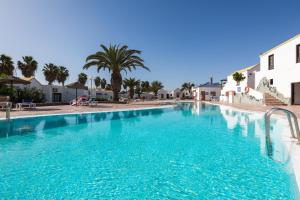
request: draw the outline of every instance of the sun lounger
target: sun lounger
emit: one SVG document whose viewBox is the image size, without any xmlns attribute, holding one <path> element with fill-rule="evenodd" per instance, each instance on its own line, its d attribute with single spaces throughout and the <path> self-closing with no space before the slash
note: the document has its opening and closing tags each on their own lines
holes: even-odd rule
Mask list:
<svg viewBox="0 0 300 200">
<path fill-rule="evenodd" d="M 31 109 L 35 109 L 36 108 L 36 104 L 32 102 L 34 101 L 32 100 L 24 100 L 23 98 L 22 103 L 18 103 L 16 104 L 16 108 L 20 110 L 25 107 L 27 107 Z"/>
</svg>

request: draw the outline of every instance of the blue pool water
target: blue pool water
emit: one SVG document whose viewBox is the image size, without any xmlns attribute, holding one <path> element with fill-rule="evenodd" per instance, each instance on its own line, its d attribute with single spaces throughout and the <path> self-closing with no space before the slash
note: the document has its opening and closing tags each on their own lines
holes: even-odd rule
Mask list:
<svg viewBox="0 0 300 200">
<path fill-rule="evenodd" d="M 0 199 L 80 199 L 186 199 L 298 199 L 298 193 L 293 174 L 287 161 L 279 161 L 269 158 L 265 150 L 263 131 L 264 125 L 262 116 L 256 118 L 249 114 L 237 112 L 211 105 L 203 104 L 181 104 L 173 108 L 132 111 L 38 117 L 33 118 L 15 119 L 8 123 L 4 121 L 0 121 Z"/>
</svg>

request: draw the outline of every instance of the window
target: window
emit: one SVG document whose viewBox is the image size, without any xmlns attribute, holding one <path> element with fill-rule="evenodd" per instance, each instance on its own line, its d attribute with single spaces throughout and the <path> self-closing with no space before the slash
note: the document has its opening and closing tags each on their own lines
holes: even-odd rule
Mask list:
<svg viewBox="0 0 300 200">
<path fill-rule="evenodd" d="M 210 94 L 212 96 L 216 96 L 216 92 L 215 91 L 211 91 Z"/>
<path fill-rule="evenodd" d="M 270 70 L 274 69 L 274 54 L 273 54 L 269 56 L 268 59 L 268 69 Z"/>
<path fill-rule="evenodd" d="M 296 63 L 300 63 L 300 45 L 299 43 L 296 47 Z"/>
<path fill-rule="evenodd" d="M 272 84 L 273 86 L 273 79 L 271 79 L 269 81 L 271 86 Z"/>
</svg>

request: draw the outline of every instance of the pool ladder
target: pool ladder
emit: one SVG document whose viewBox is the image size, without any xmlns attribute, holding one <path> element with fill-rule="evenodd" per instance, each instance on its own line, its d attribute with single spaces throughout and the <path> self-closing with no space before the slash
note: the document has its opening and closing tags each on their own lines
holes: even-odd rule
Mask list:
<svg viewBox="0 0 300 200">
<path fill-rule="evenodd" d="M 265 125 L 266 137 L 270 142 L 270 119 L 271 115 L 275 112 L 279 112 L 280 111 L 286 114 L 288 121 L 292 137 L 298 140 L 298 144 L 300 144 L 300 135 L 299 126 L 298 122 L 297 117 L 294 113 L 286 109 L 274 107 L 275 108 L 272 108 L 265 113 Z M 293 126 L 292 120 L 293 119 L 294 124 Z"/>
</svg>

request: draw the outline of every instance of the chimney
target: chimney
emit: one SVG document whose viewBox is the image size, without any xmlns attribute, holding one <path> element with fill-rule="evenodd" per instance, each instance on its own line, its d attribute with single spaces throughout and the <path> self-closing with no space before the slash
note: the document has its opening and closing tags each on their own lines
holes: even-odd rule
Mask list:
<svg viewBox="0 0 300 200">
<path fill-rule="evenodd" d="M 212 86 L 213 82 L 213 77 L 210 77 L 210 83 Z"/>
</svg>

